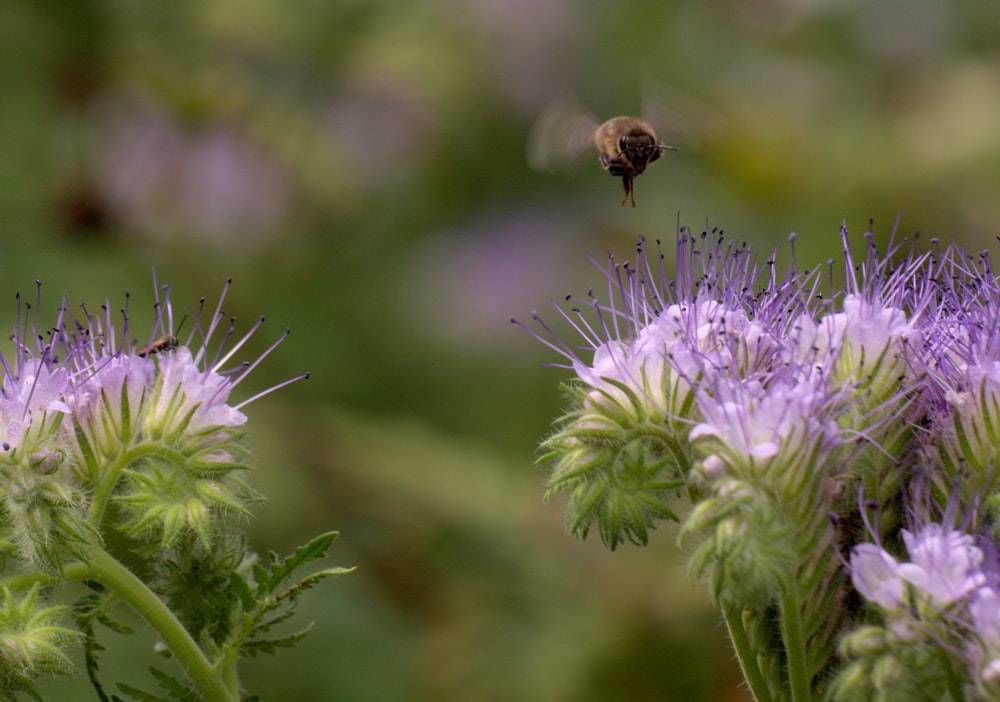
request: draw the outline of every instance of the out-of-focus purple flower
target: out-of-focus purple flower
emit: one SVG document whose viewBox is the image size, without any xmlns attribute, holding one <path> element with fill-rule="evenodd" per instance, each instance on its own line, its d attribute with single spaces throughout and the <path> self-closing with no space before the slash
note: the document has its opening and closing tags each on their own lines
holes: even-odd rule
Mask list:
<svg viewBox="0 0 1000 702">
<path fill-rule="evenodd" d="M 992 694 L 991 700 L 1000 694 L 1000 594 L 995 587 L 985 586 L 976 590 L 969 607 L 969 613 L 971 620 L 973 639 L 966 648 L 973 672 L 982 688 Z"/>
<path fill-rule="evenodd" d="M 899 564 L 894 558 L 877 545 L 863 542 L 852 549 L 850 560 L 851 575 L 854 586 L 862 596 L 887 610 L 893 610 L 903 606 L 904 583 L 899 573 Z"/>
<path fill-rule="evenodd" d="M 853 582 L 863 596 L 886 609 L 893 609 L 902 606 L 904 582 L 912 587 L 916 600 L 942 610 L 954 602 L 965 599 L 986 584 L 986 576 L 982 570 L 983 554 L 970 535 L 953 529 L 945 529 L 941 524 L 928 523 L 915 530 L 901 530 L 910 561 L 899 562 L 877 545 L 868 543 L 859 544 L 852 549 L 850 562 Z"/>
<path fill-rule="evenodd" d="M 911 560 L 898 566 L 897 574 L 911 585 L 927 595 L 930 601 L 937 606 L 944 607 L 957 600 L 963 599 L 976 589 L 985 583 L 985 576 L 980 567 L 983 560 L 982 551 L 975 546 L 972 536 L 956 530 L 947 530 L 939 524 L 930 523 L 916 531 L 902 530 L 902 536 Z"/>
<path fill-rule="evenodd" d="M 164 113 L 113 108 L 108 111 L 110 125 L 103 148 L 100 186 L 116 214 L 126 225 L 143 234 L 156 238 L 194 236 L 223 244 L 237 241 L 244 246 L 273 237 L 289 214 L 291 187 L 284 173 L 262 150 L 231 125 L 219 124 L 205 125 L 198 129 L 185 129 Z"/>
</svg>

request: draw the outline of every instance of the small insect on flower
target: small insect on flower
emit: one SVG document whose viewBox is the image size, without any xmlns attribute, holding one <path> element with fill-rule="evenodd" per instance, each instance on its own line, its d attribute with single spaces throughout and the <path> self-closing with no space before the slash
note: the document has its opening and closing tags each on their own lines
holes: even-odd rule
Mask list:
<svg viewBox="0 0 1000 702">
<path fill-rule="evenodd" d="M 149 344 L 139 349 L 137 356 L 144 358 L 156 354 L 160 354 L 175 349 L 179 344 L 178 338 L 172 334 L 168 334 L 155 340 Z M 186 319 L 186 314 L 178 326 L 178 331 Z"/>
<path fill-rule="evenodd" d="M 179 345 L 178 339 L 172 335 L 167 335 L 156 340 L 140 349 L 137 354 L 140 357 L 146 357 L 150 355 L 161 353 L 174 349 Z"/>
</svg>

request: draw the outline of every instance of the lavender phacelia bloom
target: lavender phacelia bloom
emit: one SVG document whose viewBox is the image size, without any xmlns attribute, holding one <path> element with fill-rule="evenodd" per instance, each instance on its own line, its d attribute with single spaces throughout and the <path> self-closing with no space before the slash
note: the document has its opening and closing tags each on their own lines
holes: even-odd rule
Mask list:
<svg viewBox="0 0 1000 702">
<path fill-rule="evenodd" d="M 712 595 L 722 608 L 751 690 L 759 698 L 773 698 L 776 690 L 793 690 L 793 699 L 939 699 L 964 687 L 988 699 L 1000 699 L 1000 624 L 995 540 L 1000 531 L 1000 286 L 987 255 L 970 256 L 961 247 L 932 240 L 930 252 L 893 242 L 880 254 L 868 233 L 863 257 L 854 257 L 845 228 L 841 230 L 843 265 L 798 270 L 793 249 L 790 267 L 781 269 L 774 254 L 761 262 L 749 247 L 728 242 L 715 230 L 698 235 L 679 229 L 673 275 L 659 246 L 653 252 L 641 240 L 635 261 L 621 265 L 612 257 L 605 271 L 608 295 L 566 299 L 557 310 L 583 342 L 567 341 L 535 313 L 541 332 L 528 331 L 562 356 L 574 376 L 566 384 L 570 407 L 543 444 L 540 461 L 551 466 L 545 497 L 568 494 L 567 527 L 582 539 L 594 526 L 612 549 L 626 540 L 642 544 L 662 520 L 679 521 L 676 502 L 691 501 L 680 531 L 683 543 L 695 543 L 689 561 L 692 574 L 708 580 Z"/>
<path fill-rule="evenodd" d="M 130 338 L 131 326 L 126 305 L 117 321 L 106 303 L 100 315 L 85 314 L 79 321 L 70 315 L 65 299 L 55 325 L 44 329 L 39 321 L 40 292 L 34 315 L 22 306 L 13 338 L 14 352 L 1 361 L 6 372 L 0 392 L 0 468 L 11 481 L 4 498 L 7 511 L 14 516 L 8 527 L 11 544 L 26 558 L 48 568 L 58 567 L 56 540 L 86 543 L 111 502 L 118 504 L 119 528 L 131 538 L 168 545 L 190 529 L 206 542 L 213 537 L 212 522 L 230 511 L 242 512 L 255 495 L 238 476 L 249 467 L 240 437 L 246 418 L 240 409 L 253 398 L 234 405 L 228 400 L 233 389 L 287 335 L 287 331 L 258 358 L 227 367 L 233 356 L 260 327 L 261 319 L 243 337 L 234 337 L 234 321 L 221 310 L 228 282 L 215 308 L 206 311 L 204 303 L 188 313 L 192 321 L 187 339 L 177 340 L 169 287 L 159 288 L 152 334 L 164 336 L 159 344 L 140 344 Z"/>
</svg>

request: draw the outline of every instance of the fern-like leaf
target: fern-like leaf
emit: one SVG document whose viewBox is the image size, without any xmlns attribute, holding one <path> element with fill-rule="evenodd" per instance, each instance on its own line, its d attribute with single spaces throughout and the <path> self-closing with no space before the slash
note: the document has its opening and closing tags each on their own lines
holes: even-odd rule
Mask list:
<svg viewBox="0 0 1000 702">
<path fill-rule="evenodd" d="M 159 687 L 166 691 L 168 697 L 162 697 L 156 694 L 150 693 L 123 683 L 118 684 L 119 690 L 131 696 L 138 702 L 198 702 L 199 696 L 186 685 L 173 676 L 157 668 L 150 666 L 148 670 L 157 683 Z"/>
</svg>

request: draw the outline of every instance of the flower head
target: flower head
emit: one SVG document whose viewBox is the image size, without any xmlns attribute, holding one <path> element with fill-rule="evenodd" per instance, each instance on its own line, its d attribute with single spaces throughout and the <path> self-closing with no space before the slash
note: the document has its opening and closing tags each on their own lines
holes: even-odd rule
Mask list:
<svg viewBox="0 0 1000 702">
<path fill-rule="evenodd" d="M 241 410 L 253 397 L 234 404 L 229 399 L 233 390 L 286 337 L 287 331 L 254 360 L 230 365 L 236 354 L 262 325 L 262 318 L 243 336 L 234 337 L 235 319 L 228 319 L 222 309 L 228 282 L 215 308 L 190 310 L 193 326 L 186 339 L 178 341 L 169 287 L 158 289 L 150 342 L 141 345 L 130 338 L 130 320 L 127 304 L 117 319 L 108 303 L 97 316 L 83 309 L 83 320 L 73 319 L 64 301 L 55 324 L 42 334 L 38 315 L 20 314 L 14 337 L 14 354 L 0 360 L 6 372 L 0 391 L 0 477 L 8 483 L 3 494 L 13 536 L 26 558 L 55 568 L 60 542 L 88 542 L 111 499 L 119 503 L 120 528 L 138 541 L 153 537 L 166 544 L 188 529 L 209 540 L 212 521 L 228 511 L 241 511 L 254 496 L 237 476 L 247 467 L 247 454 L 239 440 L 246 417 Z"/>
<path fill-rule="evenodd" d="M 941 607 L 968 596 L 971 592 L 985 583 L 985 576 L 980 569 L 983 559 L 982 551 L 976 547 L 971 536 L 956 530 L 946 530 L 939 524 L 924 525 L 919 531 L 902 530 L 902 536 L 910 558 L 910 562 L 900 564 L 897 570 L 899 576 L 925 595 L 932 604 Z"/>
<path fill-rule="evenodd" d="M 34 680 L 46 674 L 69 672 L 74 667 L 66 651 L 67 647 L 83 637 L 80 633 L 61 625 L 69 613 L 69 606 L 46 606 L 40 596 L 40 588 L 36 585 L 22 595 L 4 589 L 0 601 L 0 693 L 6 699 L 14 699 L 16 692 L 33 687 Z"/>
<path fill-rule="evenodd" d="M 877 604 L 884 609 L 891 610 L 898 608 L 904 604 L 904 582 L 899 573 L 899 564 L 893 557 L 877 545 L 863 542 L 852 549 L 850 559 L 850 570 L 854 586 L 860 594 L 868 600 Z"/>
<path fill-rule="evenodd" d="M 853 547 L 851 555 L 851 571 L 855 586 L 862 595 L 885 609 L 894 609 L 904 604 L 903 589 L 904 583 L 909 585 L 914 598 L 920 603 L 942 610 L 955 601 L 962 600 L 986 583 L 986 577 L 981 569 L 983 554 L 970 535 L 953 529 L 946 529 L 939 523 L 928 523 L 916 530 L 903 529 L 901 533 L 910 561 L 899 562 L 883 549 L 873 544 L 864 543 Z"/>
<path fill-rule="evenodd" d="M 908 375 L 910 347 L 920 345 L 920 335 L 907 308 L 903 278 L 919 258 L 912 257 L 891 272 L 871 247 L 864 262 L 877 279 L 852 282 L 839 310 L 818 295 L 819 269 L 799 272 L 794 264 L 782 273 L 772 258 L 761 265 L 749 246 L 732 244 L 715 232 L 695 236 L 682 228 L 678 235 L 674 277 L 668 276 L 659 247 L 653 257 L 640 240 L 636 262 L 620 265 L 612 258 L 606 270 L 608 301 L 567 299 L 571 306 L 558 309 L 594 354 L 588 359 L 535 316 L 543 331 L 535 336 L 564 356 L 577 378 L 572 391 L 577 405 L 545 447 L 557 463 L 548 491 L 579 491 L 579 502 L 595 510 L 620 494 L 617 487 L 583 489 L 590 479 L 614 481 L 616 457 L 628 454 L 620 449 L 637 435 L 666 438 L 668 457 L 656 479 L 674 487 L 701 457 L 702 475 L 718 477 L 724 465 L 742 466 L 734 475 L 761 479 L 767 471 L 784 474 L 789 491 L 807 485 L 814 495 L 823 471 L 800 460 L 806 456 L 821 463 L 844 441 L 844 432 L 858 432 L 874 445 L 879 424 L 897 413 L 914 386 L 900 390 L 900 378 Z M 665 492 L 654 497 L 646 493 L 639 502 L 663 505 Z M 638 508 L 626 511 L 646 519 L 660 518 Z M 576 534 L 591 519 L 570 520 Z M 846 267 L 854 268 L 844 231 Z"/>
<path fill-rule="evenodd" d="M 769 464 L 798 465 L 797 456 L 812 454 L 818 463 L 834 448 L 843 443 L 840 429 L 833 419 L 836 403 L 821 375 L 804 370 L 788 377 L 776 374 L 765 382 L 724 379 L 706 386 L 711 391 L 698 394 L 699 407 L 703 420 L 690 431 L 689 438 L 694 442 L 707 438 L 711 439 L 706 450 L 742 474 L 758 476 Z"/>
<path fill-rule="evenodd" d="M 708 379 L 733 374 L 750 376 L 765 368 L 779 347 L 781 311 L 797 303 L 791 291 L 797 283 L 780 283 L 771 268 L 757 265 L 749 247 L 730 243 L 716 232 L 693 236 L 682 230 L 678 238 L 676 279 L 667 276 L 659 247 L 655 258 L 647 255 L 645 242 L 640 241 L 636 263 L 618 264 L 612 257 L 606 270 L 609 303 L 602 303 L 594 296 L 583 305 L 558 310 L 583 336 L 594 357 L 585 360 L 535 315 L 545 334 L 535 335 L 564 356 L 579 379 L 572 392 L 579 402 L 559 432 L 546 445 L 559 460 L 549 484 L 549 492 L 569 490 L 583 511 L 571 520 L 570 529 L 582 536 L 596 519 L 607 542 L 615 546 L 623 536 L 643 543 L 648 529 L 662 518 L 675 518 L 667 503 L 683 483 L 691 463 L 687 437 L 697 413 L 696 391 Z M 767 295 L 754 295 L 759 281 L 766 280 L 773 290 Z"/>
<path fill-rule="evenodd" d="M 965 693 L 955 673 L 968 665 L 967 689 L 1000 701 L 1000 569 L 996 553 L 1000 524 L 1000 283 L 987 255 L 971 256 L 958 246 L 934 246 L 928 254 L 893 242 L 880 254 L 869 232 L 863 256 L 855 258 L 842 228 L 844 256 L 839 277 L 835 266 L 799 271 L 794 263 L 782 272 L 773 259 L 760 266 L 750 249 L 680 229 L 674 275 L 665 273 L 664 255 L 640 245 L 636 262 L 606 267 L 607 295 L 567 300 L 558 310 L 584 343 L 568 343 L 538 317 L 539 339 L 561 355 L 574 376 L 568 385 L 572 405 L 543 446 L 542 459 L 553 464 L 546 495 L 568 493 L 567 525 L 582 538 L 594 524 L 611 547 L 627 539 L 642 543 L 659 520 L 676 519 L 671 500 L 689 496 L 692 505 L 680 534 L 700 538 L 689 561 L 693 573 L 710 581 L 712 594 L 750 640 L 777 641 L 789 632 L 807 637 L 781 653 L 743 640 L 751 663 L 796 675 L 803 699 L 808 686 L 835 699 L 941 698 Z M 827 684 L 837 642 L 845 667 L 834 683 Z M 881 515 L 873 528 L 862 495 L 871 495 Z M 775 616 L 794 625 L 778 637 Z M 789 681 L 779 676 L 766 682 L 780 687 Z"/>
<path fill-rule="evenodd" d="M 716 232 L 695 236 L 682 229 L 678 237 L 676 279 L 669 278 L 664 267 L 664 257 L 657 246 L 656 269 L 651 265 L 644 240 L 640 240 L 636 262 L 620 264 L 611 256 L 607 269 L 608 303 L 601 303 L 593 293 L 589 301 L 567 298 L 572 307 L 556 309 L 584 338 L 593 355 L 592 362 L 584 359 L 535 315 L 545 335 L 532 334 L 564 356 L 597 403 L 628 405 L 639 421 L 651 412 L 674 418 L 685 405 L 691 384 L 704 374 L 728 371 L 734 366 L 747 375 L 767 363 L 767 358 L 781 348 L 775 339 L 785 332 L 781 327 L 786 307 L 799 304 L 792 292 L 799 283 L 793 278 L 780 283 L 769 268 L 757 265 L 753 251 L 745 245 L 736 246 Z M 773 287 L 764 296 L 753 293 L 763 280 Z M 585 313 L 589 309 L 596 319 L 590 322 Z"/>
</svg>

